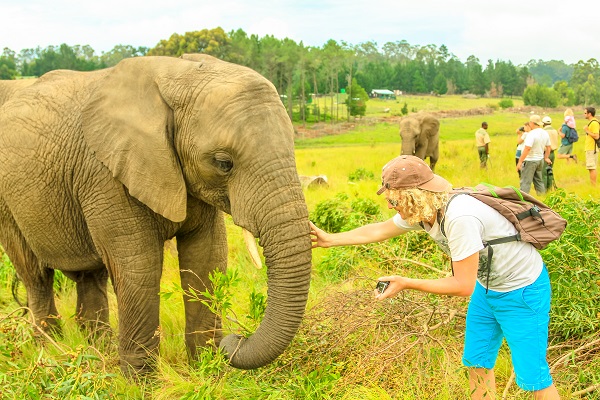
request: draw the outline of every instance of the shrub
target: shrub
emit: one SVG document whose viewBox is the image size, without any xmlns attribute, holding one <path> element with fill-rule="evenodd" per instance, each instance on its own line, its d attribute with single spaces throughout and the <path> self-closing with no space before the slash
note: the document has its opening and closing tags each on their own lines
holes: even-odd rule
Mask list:
<svg viewBox="0 0 600 400">
<path fill-rule="evenodd" d="M 514 105 L 512 99 L 502 99 L 498 104 L 499 107 L 503 109 L 510 108 L 512 108 Z"/>
<path fill-rule="evenodd" d="M 535 84 L 527 87 L 524 92 L 523 97 L 524 104 L 528 105 L 546 107 L 557 107 L 559 103 L 559 95 L 554 89 L 539 85 Z"/>
<path fill-rule="evenodd" d="M 408 106 L 406 102 L 405 102 L 402 108 L 401 107 L 401 111 L 402 115 L 408 115 L 409 111 L 408 110 Z"/>
<path fill-rule="evenodd" d="M 349 179 L 352 183 L 353 182 L 364 180 L 372 180 L 376 177 L 374 177 L 374 173 L 363 168 L 359 168 L 353 172 L 349 175 Z"/>
<path fill-rule="evenodd" d="M 338 193 L 331 199 L 318 203 L 311 215 L 311 220 L 318 226 L 328 232 L 335 233 L 350 230 L 363 225 L 381 220 L 382 216 L 379 205 L 370 199 L 358 198 L 351 199 L 346 193 Z M 365 248 L 361 246 L 332 248 L 318 266 L 319 271 L 323 272 L 327 280 L 335 282 L 348 277 L 353 268 L 365 259 Z"/>
</svg>

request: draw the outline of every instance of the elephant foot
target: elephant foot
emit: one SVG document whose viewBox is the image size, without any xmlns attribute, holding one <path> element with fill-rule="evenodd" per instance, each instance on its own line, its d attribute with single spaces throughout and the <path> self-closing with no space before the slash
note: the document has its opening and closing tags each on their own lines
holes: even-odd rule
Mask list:
<svg viewBox="0 0 600 400">
<path fill-rule="evenodd" d="M 122 373 L 126 378 L 139 383 L 151 377 L 156 371 L 156 360 L 153 358 L 141 359 L 137 358 L 128 360 L 121 357 L 120 364 L 120 368 Z"/>
<path fill-rule="evenodd" d="M 112 329 L 108 323 L 103 321 L 95 320 L 88 320 L 77 318 L 77 322 L 81 331 L 89 333 L 90 338 L 95 339 L 100 339 L 112 335 Z"/>
<path fill-rule="evenodd" d="M 58 338 L 62 337 L 62 331 L 61 316 L 50 316 L 34 323 L 34 334 L 33 334 L 35 338 L 46 338 L 49 334 L 49 336 Z"/>
</svg>

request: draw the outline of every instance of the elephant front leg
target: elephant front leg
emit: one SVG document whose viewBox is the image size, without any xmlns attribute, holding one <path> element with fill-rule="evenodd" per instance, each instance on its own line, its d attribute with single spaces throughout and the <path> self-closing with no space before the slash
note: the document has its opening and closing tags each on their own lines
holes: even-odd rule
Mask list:
<svg viewBox="0 0 600 400">
<path fill-rule="evenodd" d="M 221 214 L 215 211 L 214 219 L 208 223 L 204 230 L 177 237 L 181 280 L 183 289 L 188 292 L 191 287 L 197 293 L 207 290 L 212 293 L 213 289 L 209 276 L 215 270 L 225 273 L 227 262 L 227 242 L 224 222 Z M 220 316 L 214 314 L 202 303 L 194 300 L 188 296 L 184 296 L 184 302 L 186 318 L 185 338 L 188 354 L 191 359 L 196 359 L 200 348 L 209 345 L 218 346 L 222 337 L 222 325 Z"/>
<path fill-rule="evenodd" d="M 159 331 L 159 300 L 162 247 L 160 253 L 156 255 L 151 262 L 145 257 L 145 262 L 133 260 L 128 263 L 115 265 L 111 277 L 113 281 L 118 305 L 119 349 L 121 371 L 127 376 L 136 376 L 153 370 L 157 359 L 160 336 Z"/>
</svg>

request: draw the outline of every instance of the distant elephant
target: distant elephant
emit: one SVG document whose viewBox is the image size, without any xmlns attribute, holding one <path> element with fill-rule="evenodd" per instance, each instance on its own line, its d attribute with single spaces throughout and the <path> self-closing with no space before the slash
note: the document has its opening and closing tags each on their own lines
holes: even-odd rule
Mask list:
<svg viewBox="0 0 600 400">
<path fill-rule="evenodd" d="M 400 122 L 400 135 L 402 140 L 401 155 L 414 155 L 424 160 L 429 157 L 430 166 L 433 171 L 439 157 L 439 128 L 440 124 L 438 119 L 429 114 L 418 114 L 402 118 Z"/>
<path fill-rule="evenodd" d="M 183 289 L 210 290 L 209 272 L 226 269 L 228 250 L 223 212 L 231 214 L 234 222 L 260 239 L 268 271 L 268 304 L 260 327 L 247 339 L 234 334 L 221 339 L 221 320 L 199 302 L 185 301 L 186 345 L 192 358 L 211 338 L 224 349 L 234 367 L 249 369 L 265 366 L 284 351 L 299 328 L 307 300 L 311 270 L 311 242 L 309 233 L 308 212 L 295 164 L 292 124 L 273 85 L 255 71 L 207 56 L 187 55 L 181 59 L 166 57 L 142 57 L 125 59 L 113 68 L 91 72 L 60 71 L 48 72 L 32 85 L 15 93 L 0 109 L 0 239 L 27 291 L 28 303 L 39 326 L 59 329 L 53 293 L 53 270 L 60 270 L 76 282 L 78 318 L 87 323 L 108 324 L 107 280 L 109 276 L 117 296 L 120 364 L 124 374 L 146 371 L 152 367 L 152 356 L 158 353 L 159 297 L 164 241 L 176 237 Z"/>
</svg>

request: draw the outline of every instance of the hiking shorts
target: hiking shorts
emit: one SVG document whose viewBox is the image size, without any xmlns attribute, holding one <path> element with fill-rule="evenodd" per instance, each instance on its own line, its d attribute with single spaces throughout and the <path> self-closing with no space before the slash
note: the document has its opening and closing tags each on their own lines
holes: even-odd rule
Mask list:
<svg viewBox="0 0 600 400">
<path fill-rule="evenodd" d="M 561 145 L 558 150 L 558 154 L 572 154 L 573 146 L 572 142 L 571 144 L 565 145 Z"/>
<path fill-rule="evenodd" d="M 594 170 L 597 169 L 598 158 L 598 154 L 594 151 L 586 151 L 586 169 L 590 170 Z"/>
<path fill-rule="evenodd" d="M 467 314 L 465 344 L 462 362 L 466 367 L 493 369 L 503 338 L 506 338 L 509 347 L 517 385 L 525 391 L 535 391 L 544 389 L 553 384 L 546 356 L 547 350 L 550 301 L 551 294 L 549 277 L 545 265 L 540 275 L 535 282 L 525 287 L 508 292 L 498 292 L 490 290 L 486 294 L 486 289 L 478 282 L 472 295 Z"/>
</svg>

